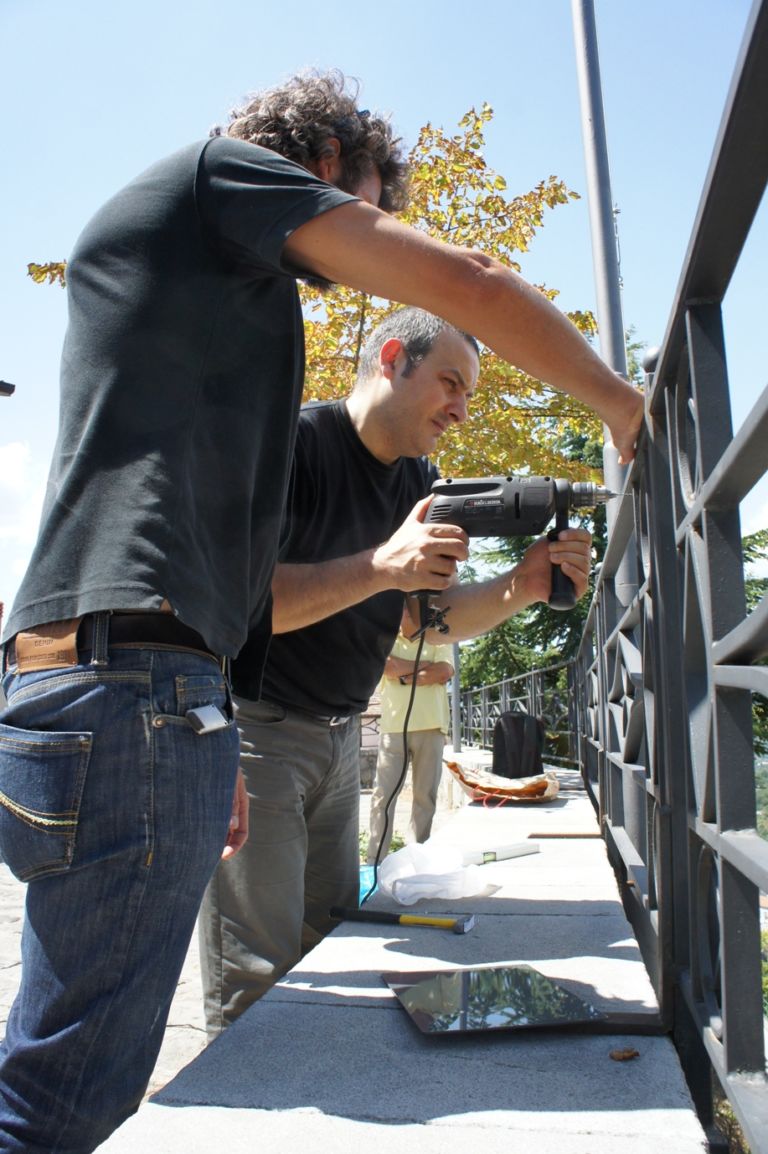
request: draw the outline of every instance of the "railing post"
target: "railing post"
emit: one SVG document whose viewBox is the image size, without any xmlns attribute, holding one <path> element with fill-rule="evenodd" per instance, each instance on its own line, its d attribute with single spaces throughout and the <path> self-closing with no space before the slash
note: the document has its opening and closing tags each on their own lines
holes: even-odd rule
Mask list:
<svg viewBox="0 0 768 1154">
<path fill-rule="evenodd" d="M 452 643 L 454 672 L 452 682 L 452 690 L 451 699 L 452 747 L 455 752 L 460 752 L 462 747 L 461 724 L 461 697 L 460 682 L 461 678 L 460 663 L 460 647 L 458 643 Z"/>
</svg>

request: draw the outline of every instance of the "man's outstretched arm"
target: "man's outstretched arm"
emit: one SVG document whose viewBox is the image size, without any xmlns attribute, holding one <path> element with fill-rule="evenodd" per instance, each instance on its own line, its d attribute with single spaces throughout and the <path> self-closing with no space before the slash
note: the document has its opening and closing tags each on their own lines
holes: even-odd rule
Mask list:
<svg viewBox="0 0 768 1154">
<path fill-rule="evenodd" d="M 642 395 L 608 368 L 570 321 L 546 297 L 503 263 L 482 253 L 445 244 L 403 224 L 361 200 L 336 207 L 301 226 L 288 239 L 284 250 L 294 264 L 329 280 L 405 304 L 418 306 L 469 332 L 509 362 L 538 379 L 569 394 L 590 406 L 608 428 L 623 463 L 632 459 L 643 418 Z"/>
</svg>

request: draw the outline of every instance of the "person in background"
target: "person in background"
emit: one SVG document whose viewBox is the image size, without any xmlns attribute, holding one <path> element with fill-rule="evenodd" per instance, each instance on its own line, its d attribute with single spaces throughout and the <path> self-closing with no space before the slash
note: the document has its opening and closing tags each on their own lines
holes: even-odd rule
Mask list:
<svg viewBox="0 0 768 1154">
<path fill-rule="evenodd" d="M 446 686 L 454 674 L 452 645 L 425 642 L 419 655 L 418 623 L 414 622 L 407 602 L 399 632 L 385 666 L 380 688 L 380 740 L 371 803 L 367 862 L 372 865 L 386 857 L 391 842 L 396 801 L 405 783 L 405 770 L 410 761 L 413 805 L 405 843 L 423 843 L 430 836 L 442 768 L 442 755 L 451 720 Z"/>
</svg>

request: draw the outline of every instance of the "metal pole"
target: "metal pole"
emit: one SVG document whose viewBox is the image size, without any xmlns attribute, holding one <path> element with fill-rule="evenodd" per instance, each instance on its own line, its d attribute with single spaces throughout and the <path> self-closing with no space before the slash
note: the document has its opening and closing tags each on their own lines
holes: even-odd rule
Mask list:
<svg viewBox="0 0 768 1154">
<path fill-rule="evenodd" d="M 601 355 L 610 367 L 625 377 L 627 369 L 625 339 L 620 296 L 620 276 L 608 163 L 594 7 L 593 0 L 572 0 L 572 10 L 582 121 L 600 345 Z M 616 570 L 613 586 L 615 600 L 605 599 L 602 608 L 615 618 L 609 623 L 609 629 L 616 625 L 622 610 L 630 604 L 637 592 L 637 568 L 635 552 L 629 547 Z M 631 777 L 622 778 L 623 822 L 633 844 L 640 847 L 644 842 L 645 824 L 644 799 Z M 618 463 L 618 452 L 607 442 L 603 452 L 605 485 L 617 492 L 623 491 L 627 469 Z M 615 501 L 609 501 L 605 512 L 609 539 L 613 529 Z M 608 705 L 603 701 L 600 708 L 605 711 Z"/>
<path fill-rule="evenodd" d="M 452 682 L 452 744 L 454 752 L 460 752 L 462 747 L 461 730 L 461 701 L 460 678 L 460 648 L 458 643 L 453 643 L 453 660 L 454 672 Z"/>
<path fill-rule="evenodd" d="M 587 182 L 600 345 L 604 360 L 617 372 L 625 374 L 627 367 L 619 285 L 619 267 L 616 247 L 598 52 L 593 0 L 572 0 L 572 8 Z"/>
<path fill-rule="evenodd" d="M 627 366 L 624 328 L 621 305 L 619 268 L 609 171 L 593 0 L 571 0 L 581 112 L 597 308 L 597 317 L 601 355 L 608 365 L 625 377 Z M 636 567 L 631 553 L 625 559 L 616 577 L 616 595 L 620 605 L 628 605 L 637 588 Z M 614 491 L 622 492 L 627 468 L 618 464 L 618 454 L 612 445 L 605 445 L 603 457 L 605 484 Z M 606 511 L 609 535 L 613 524 L 613 502 L 609 502 Z"/>
</svg>

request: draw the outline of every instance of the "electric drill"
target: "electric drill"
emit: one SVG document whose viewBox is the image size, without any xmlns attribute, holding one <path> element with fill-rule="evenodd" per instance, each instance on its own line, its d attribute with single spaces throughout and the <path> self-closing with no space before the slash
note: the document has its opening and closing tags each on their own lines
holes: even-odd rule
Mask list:
<svg viewBox="0 0 768 1154">
<path fill-rule="evenodd" d="M 458 525 L 470 536 L 488 536 L 499 537 L 540 535 L 554 515 L 556 524 L 549 534 L 550 539 L 556 539 L 560 530 L 568 528 L 570 509 L 591 508 L 616 496 L 611 490 L 590 482 L 570 482 L 564 479 L 536 476 L 509 475 L 484 478 L 444 478 L 433 483 L 432 490 L 434 497 L 424 520 L 428 523 L 441 522 Z M 576 599 L 572 581 L 564 575 L 559 565 L 552 565 L 552 589 L 548 604 L 555 610 L 572 609 Z"/>
</svg>

